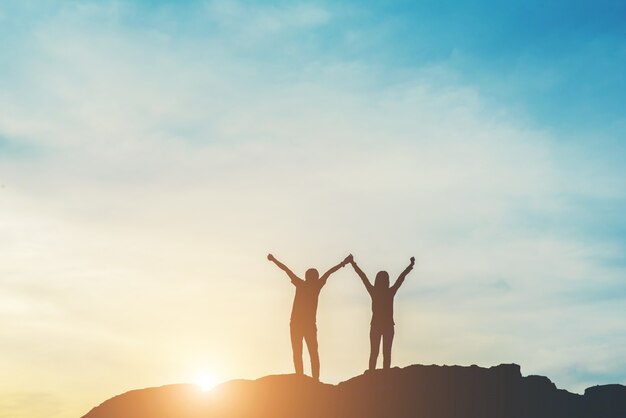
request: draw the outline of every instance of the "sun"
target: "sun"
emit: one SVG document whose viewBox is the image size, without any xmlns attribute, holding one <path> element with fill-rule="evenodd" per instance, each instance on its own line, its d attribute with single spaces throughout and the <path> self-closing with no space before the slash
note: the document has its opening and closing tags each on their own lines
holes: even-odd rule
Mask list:
<svg viewBox="0 0 626 418">
<path fill-rule="evenodd" d="M 204 372 L 200 373 L 196 376 L 195 383 L 203 392 L 207 392 L 214 388 L 218 383 L 217 379 L 213 374 Z"/>
</svg>

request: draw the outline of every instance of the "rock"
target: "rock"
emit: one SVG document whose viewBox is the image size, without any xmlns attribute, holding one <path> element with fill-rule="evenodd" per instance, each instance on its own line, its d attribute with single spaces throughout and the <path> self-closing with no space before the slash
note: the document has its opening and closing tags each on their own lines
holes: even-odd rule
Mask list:
<svg viewBox="0 0 626 418">
<path fill-rule="evenodd" d="M 548 378 L 541 376 L 522 376 L 519 365 L 504 364 L 491 368 L 451 366 L 418 365 L 366 373 L 335 385 L 319 383 L 306 376 L 284 375 L 267 376 L 257 380 L 236 380 L 227 382 L 208 392 L 202 392 L 194 385 L 173 385 L 132 391 L 115 397 L 93 409 L 82 418 L 325 418 L 614 418 L 626 418 L 626 387 L 619 385 L 598 386 L 587 389 L 584 395 L 573 394 L 557 388 Z"/>
</svg>

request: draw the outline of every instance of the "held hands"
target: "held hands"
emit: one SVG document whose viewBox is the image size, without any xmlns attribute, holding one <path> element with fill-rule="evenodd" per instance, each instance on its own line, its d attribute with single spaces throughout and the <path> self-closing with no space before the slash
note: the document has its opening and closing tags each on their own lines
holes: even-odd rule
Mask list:
<svg viewBox="0 0 626 418">
<path fill-rule="evenodd" d="M 347 265 L 348 264 L 355 264 L 354 259 L 352 254 L 349 254 L 341 263 L 341 267 L 343 267 Z M 410 263 L 409 268 L 413 268 L 415 264 L 415 257 L 411 257 L 410 259 Z M 271 254 L 271 253 L 267 255 L 267 259 L 270 261 L 276 261 L 275 257 Z"/>
</svg>

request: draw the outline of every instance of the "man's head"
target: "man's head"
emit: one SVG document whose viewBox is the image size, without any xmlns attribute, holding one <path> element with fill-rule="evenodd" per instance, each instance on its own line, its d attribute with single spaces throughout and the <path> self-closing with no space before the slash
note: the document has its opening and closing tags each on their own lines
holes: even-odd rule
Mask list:
<svg viewBox="0 0 626 418">
<path fill-rule="evenodd" d="M 314 268 L 311 268 L 306 271 L 305 276 L 306 281 L 314 281 L 319 279 L 319 274 L 318 270 Z"/>
<path fill-rule="evenodd" d="M 378 288 L 389 288 L 389 274 L 385 271 L 379 271 L 376 276 L 375 281 L 375 287 Z"/>
</svg>

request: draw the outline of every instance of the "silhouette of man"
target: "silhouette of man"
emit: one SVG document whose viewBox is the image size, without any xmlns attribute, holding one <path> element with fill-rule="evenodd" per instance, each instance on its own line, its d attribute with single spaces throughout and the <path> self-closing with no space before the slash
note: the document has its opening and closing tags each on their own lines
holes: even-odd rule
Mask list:
<svg viewBox="0 0 626 418">
<path fill-rule="evenodd" d="M 316 318 L 319 294 L 322 288 L 326 283 L 330 275 L 346 265 L 350 260 L 351 256 L 346 257 L 343 261 L 330 269 L 319 278 L 319 271 L 312 267 L 305 272 L 305 281 L 295 275 L 291 270 L 275 258 L 271 253 L 266 257 L 287 273 L 296 290 L 292 308 L 290 324 L 290 332 L 294 363 L 296 374 L 303 375 L 303 367 L 302 352 L 303 346 L 302 339 L 306 342 L 311 362 L 312 377 L 319 382 L 319 371 L 320 367 L 318 349 Z"/>
<path fill-rule="evenodd" d="M 383 369 L 389 369 L 391 362 L 391 352 L 394 335 L 393 302 L 396 293 L 408 274 L 414 268 L 415 258 L 411 256 L 409 266 L 402 272 L 392 287 L 389 286 L 389 274 L 385 271 L 380 271 L 377 273 L 374 286 L 372 285 L 365 274 L 359 267 L 353 259 L 349 260 L 352 266 L 362 281 L 371 297 L 372 303 L 372 316 L 370 330 L 370 348 L 369 371 L 375 370 L 378 357 L 381 338 L 383 343 Z"/>
</svg>

